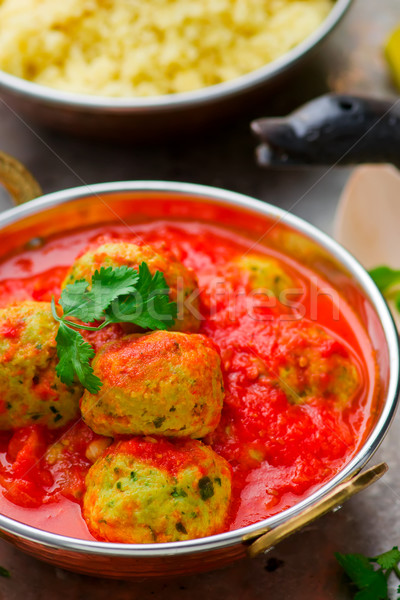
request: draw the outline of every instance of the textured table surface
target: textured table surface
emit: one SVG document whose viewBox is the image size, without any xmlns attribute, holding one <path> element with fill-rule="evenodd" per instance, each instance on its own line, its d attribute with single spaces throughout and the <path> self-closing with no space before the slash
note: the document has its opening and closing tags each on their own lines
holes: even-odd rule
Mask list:
<svg viewBox="0 0 400 600">
<path fill-rule="evenodd" d="M 283 89 L 266 103 L 265 110 L 257 113 L 250 109 L 225 130 L 213 130 L 204 138 L 193 137 L 182 140 L 166 140 L 147 147 L 83 141 L 31 127 L 0 101 L 0 149 L 16 156 L 33 172 L 46 192 L 95 182 L 135 179 L 161 179 L 187 181 L 218 186 L 249 194 L 278 205 L 303 217 L 330 233 L 337 200 L 349 174 L 349 170 L 316 169 L 307 171 L 297 170 L 287 174 L 277 171 L 266 172 L 258 169 L 253 160 L 254 142 L 248 130 L 248 123 L 251 118 L 268 114 L 283 114 L 299 103 L 327 90 L 371 93 L 383 95 L 394 94 L 382 56 L 382 44 L 388 32 L 400 19 L 400 0 L 356 0 L 353 8 L 338 29 L 307 66 L 297 73 L 289 88 Z M 283 543 L 267 557 L 243 561 L 223 571 L 161 583 L 144 582 L 140 583 L 115 582 L 80 576 L 57 569 L 26 556 L 0 541 L 0 564 L 11 570 L 11 579 L 0 579 L 0 600 L 75 600 L 114 599 L 149 600 L 156 597 L 177 600 L 219 600 L 223 598 L 246 600 L 286 599 L 307 600 L 347 600 L 351 596 L 333 557 L 335 551 L 375 554 L 400 543 L 400 482 L 399 457 L 400 419 L 399 414 L 375 459 L 389 462 L 390 470 L 383 480 L 345 505 L 341 511 L 329 515 Z M 5 194 L 0 191 L 0 210 L 10 205 Z"/>
</svg>

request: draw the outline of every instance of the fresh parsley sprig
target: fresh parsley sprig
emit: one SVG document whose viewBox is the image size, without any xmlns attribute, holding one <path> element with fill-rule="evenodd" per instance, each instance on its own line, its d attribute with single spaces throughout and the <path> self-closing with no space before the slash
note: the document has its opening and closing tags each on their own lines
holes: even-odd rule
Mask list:
<svg viewBox="0 0 400 600">
<path fill-rule="evenodd" d="M 335 557 L 352 582 L 358 590 L 354 596 L 354 600 L 388 600 L 388 578 L 392 572 L 400 579 L 400 571 L 399 567 L 400 557 L 400 552 L 397 545 L 390 550 L 375 557 L 367 557 L 362 554 L 345 554 L 335 553 Z M 400 585 L 396 591 L 400 595 Z M 374 568 L 376 564 L 379 568 Z M 400 597 L 396 599 L 400 600 Z"/>
<path fill-rule="evenodd" d="M 396 270 L 386 266 L 379 266 L 369 271 L 369 273 L 379 289 L 388 300 L 393 300 L 397 310 L 400 312 L 400 270 Z"/>
<path fill-rule="evenodd" d="M 94 273 L 90 283 L 83 279 L 66 286 L 61 295 L 59 303 L 62 308 L 62 316 L 58 314 L 54 298 L 52 300 L 52 315 L 59 324 L 59 330 L 56 338 L 58 361 L 56 369 L 59 378 L 67 385 L 72 385 L 77 378 L 87 390 L 94 394 L 98 393 L 102 385 L 101 381 L 94 373 L 90 363 L 95 354 L 91 345 L 85 341 L 79 330 L 99 331 L 111 323 L 133 323 L 144 329 L 166 329 L 174 324 L 177 314 L 177 304 L 169 301 L 169 288 L 162 273 L 158 271 L 152 276 L 146 263 L 142 262 L 137 270 L 126 266 L 102 268 Z M 97 326 L 87 324 L 100 322 Z"/>
</svg>

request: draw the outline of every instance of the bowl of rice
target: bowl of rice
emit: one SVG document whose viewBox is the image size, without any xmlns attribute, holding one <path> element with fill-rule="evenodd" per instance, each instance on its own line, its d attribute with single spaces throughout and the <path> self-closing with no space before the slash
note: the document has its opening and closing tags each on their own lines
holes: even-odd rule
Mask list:
<svg viewBox="0 0 400 600">
<path fill-rule="evenodd" d="M 243 98 L 249 93 L 278 79 L 321 42 L 344 15 L 352 0 L 66 0 L 60 3 L 49 0 L 0 0 L 0 94 L 13 108 L 43 123 L 71 131 L 101 134 L 174 130 L 189 122 L 201 124 L 225 109 L 228 100 Z"/>
</svg>

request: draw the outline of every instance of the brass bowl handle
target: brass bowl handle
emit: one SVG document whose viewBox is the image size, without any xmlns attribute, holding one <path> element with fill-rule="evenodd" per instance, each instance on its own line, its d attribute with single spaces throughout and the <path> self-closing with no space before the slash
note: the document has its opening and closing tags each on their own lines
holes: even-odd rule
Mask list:
<svg viewBox="0 0 400 600">
<path fill-rule="evenodd" d="M 388 469 L 387 463 L 381 463 L 363 472 L 358 473 L 348 480 L 341 484 L 331 492 L 323 499 L 282 524 L 262 535 L 248 547 L 247 552 L 248 556 L 255 557 L 282 541 L 286 538 L 330 511 L 341 506 L 344 502 L 359 492 L 363 490 L 382 477 L 382 476 Z"/>
<path fill-rule="evenodd" d="M 42 195 L 42 191 L 40 186 L 36 180 L 26 168 L 17 160 L 6 153 L 0 152 L 0 182 L 7 189 L 16 205 L 22 204 Z"/>
</svg>

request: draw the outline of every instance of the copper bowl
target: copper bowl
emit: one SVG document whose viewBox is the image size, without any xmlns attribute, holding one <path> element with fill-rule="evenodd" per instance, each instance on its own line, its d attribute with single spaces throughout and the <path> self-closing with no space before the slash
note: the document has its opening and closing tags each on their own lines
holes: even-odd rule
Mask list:
<svg viewBox="0 0 400 600">
<path fill-rule="evenodd" d="M 25 552 L 64 568 L 87 574 L 116 578 L 169 577 L 219 568 L 247 555 L 255 556 L 319 516 L 327 512 L 380 477 L 387 468 L 384 464 L 360 473 L 361 469 L 376 451 L 390 425 L 397 403 L 399 376 L 399 352 L 397 332 L 385 301 L 366 271 L 344 248 L 310 224 L 273 206 L 240 194 L 214 188 L 182 183 L 138 181 L 103 184 L 76 188 L 45 195 L 1 214 L 0 223 L 3 256 L 35 238 L 66 232 L 78 228 L 114 222 L 139 223 L 158 219 L 191 220 L 215 223 L 237 231 L 251 239 L 279 246 L 283 236 L 290 241 L 284 251 L 306 262 L 312 260 L 324 277 L 338 287 L 357 311 L 375 349 L 380 375 L 378 385 L 379 407 L 372 419 L 368 436 L 346 466 L 325 485 L 289 509 L 255 524 L 214 536 L 174 543 L 150 544 L 120 544 L 82 540 L 46 532 L 0 515 L 0 535 Z M 9 190 L 17 191 L 19 174 L 14 170 L 12 183 L 7 175 Z M 24 185 L 20 199 L 25 200 L 30 196 L 26 176 L 22 173 Z M 37 194 L 37 185 L 32 193 Z"/>
<path fill-rule="evenodd" d="M 200 129 L 206 124 L 239 112 L 258 91 L 271 89 L 285 77 L 315 49 L 338 24 L 354 0 L 336 0 L 333 8 L 321 25 L 301 43 L 278 59 L 256 70 L 230 81 L 189 92 L 142 98 L 112 98 L 59 91 L 53 88 L 33 83 L 0 70 L 0 94 L 11 110 L 32 120 L 56 129 L 79 135 L 124 139 L 139 138 L 146 138 L 196 129 Z"/>
</svg>

